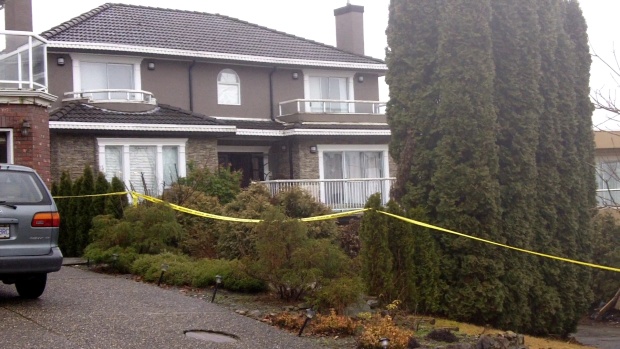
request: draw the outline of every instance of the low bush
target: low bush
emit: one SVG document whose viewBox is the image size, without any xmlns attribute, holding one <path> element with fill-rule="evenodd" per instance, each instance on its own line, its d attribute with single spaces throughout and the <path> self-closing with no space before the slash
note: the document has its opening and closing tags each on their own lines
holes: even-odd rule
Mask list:
<svg viewBox="0 0 620 349">
<path fill-rule="evenodd" d="M 199 288 L 203 288 L 215 284 L 215 275 L 222 275 L 222 288 L 232 291 L 241 292 L 258 292 L 263 291 L 267 288 L 264 283 L 248 276 L 241 270 L 241 264 L 237 261 L 232 261 L 213 259 L 207 259 L 193 260 L 187 256 L 170 253 L 155 255 L 143 255 L 136 259 L 131 268 L 131 273 L 141 276 L 143 280 L 153 282 L 159 279 L 163 264 L 168 265 L 168 270 L 164 273 L 162 281 L 167 284 L 178 286 L 190 286 Z"/>
<path fill-rule="evenodd" d="M 131 247 L 124 247 L 116 246 L 106 249 L 102 249 L 92 244 L 87 246 L 84 252 L 84 258 L 87 258 L 91 262 L 99 264 L 106 264 L 107 269 L 120 273 L 127 273 L 131 272 L 131 267 L 133 263 L 139 256 L 135 249 Z"/>
<path fill-rule="evenodd" d="M 407 349 L 410 338 L 414 337 L 414 332 L 409 330 L 403 329 L 394 324 L 390 316 L 381 317 L 379 314 L 375 314 L 368 323 L 364 324 L 364 329 L 358 340 L 358 349 L 381 349 L 380 339 L 385 338 L 390 338 L 389 347 L 393 349 Z"/>
<path fill-rule="evenodd" d="M 319 309 L 327 309 L 332 308 L 336 310 L 339 314 L 343 314 L 347 305 L 355 303 L 359 299 L 363 289 L 363 283 L 360 277 L 343 277 L 330 280 L 315 292 L 311 302 L 316 305 Z"/>
<path fill-rule="evenodd" d="M 311 327 L 312 333 L 322 335 L 355 335 L 358 325 L 354 320 L 349 317 L 337 314 L 334 308 L 330 310 L 328 315 L 319 314 L 313 322 Z"/>
</svg>

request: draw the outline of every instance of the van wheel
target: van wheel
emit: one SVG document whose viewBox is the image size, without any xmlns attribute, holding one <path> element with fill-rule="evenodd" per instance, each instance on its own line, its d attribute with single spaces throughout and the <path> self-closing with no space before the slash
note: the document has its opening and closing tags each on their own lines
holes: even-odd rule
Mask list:
<svg viewBox="0 0 620 349">
<path fill-rule="evenodd" d="M 42 295 L 44 291 L 46 286 L 47 274 L 36 274 L 16 280 L 15 285 L 17 291 L 20 297 L 28 299 L 35 299 Z"/>
</svg>

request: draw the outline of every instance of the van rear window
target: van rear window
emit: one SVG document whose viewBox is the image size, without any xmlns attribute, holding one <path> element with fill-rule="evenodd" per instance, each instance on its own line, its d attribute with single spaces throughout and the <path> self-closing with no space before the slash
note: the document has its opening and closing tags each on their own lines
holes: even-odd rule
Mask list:
<svg viewBox="0 0 620 349">
<path fill-rule="evenodd" d="M 11 204 L 50 204 L 51 202 L 48 193 L 40 179 L 33 172 L 13 171 L 0 171 L 0 201 Z"/>
</svg>

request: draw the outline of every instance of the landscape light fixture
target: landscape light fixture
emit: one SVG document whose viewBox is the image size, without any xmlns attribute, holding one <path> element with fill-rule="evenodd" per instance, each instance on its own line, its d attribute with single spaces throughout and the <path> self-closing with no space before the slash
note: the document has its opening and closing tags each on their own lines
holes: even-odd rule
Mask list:
<svg viewBox="0 0 620 349">
<path fill-rule="evenodd" d="M 117 267 L 117 263 L 119 256 L 117 253 L 113 253 L 115 254 L 112 254 L 112 265 L 115 270 Z"/>
<path fill-rule="evenodd" d="M 314 154 L 317 153 L 317 147 L 316 145 L 312 145 L 311 147 L 310 145 L 309 151 L 310 149 L 310 153 Z"/>
<path fill-rule="evenodd" d="M 31 125 L 29 121 L 25 120 L 22 123 L 21 128 L 21 132 L 22 136 L 28 136 L 29 134 L 30 128 L 31 130 Z"/>
<path fill-rule="evenodd" d="M 383 349 L 384 348 L 388 348 L 390 339 L 384 337 L 379 340 L 379 342 Z"/>
<path fill-rule="evenodd" d="M 161 273 L 157 283 L 157 286 L 160 286 L 161 283 L 163 278 L 164 273 L 168 270 L 169 266 L 169 265 L 164 263 L 164 264 L 161 265 Z"/>
<path fill-rule="evenodd" d="M 299 332 L 298 336 L 300 337 L 309 321 L 314 317 L 315 313 L 315 312 L 312 308 L 308 308 L 307 310 L 306 308 L 306 318 Z"/>
<path fill-rule="evenodd" d="M 57 65 L 59 66 L 63 66 L 65 65 L 65 61 L 64 57 L 58 57 L 57 60 Z"/>
<path fill-rule="evenodd" d="M 299 73 L 297 72 L 293 72 L 292 74 L 292 78 L 293 80 L 297 80 L 299 77 Z"/>
<path fill-rule="evenodd" d="M 220 285 L 222 282 L 222 276 L 218 275 L 216 275 L 215 278 L 215 286 L 211 301 L 211 303 L 213 303 L 218 289 Z"/>
</svg>

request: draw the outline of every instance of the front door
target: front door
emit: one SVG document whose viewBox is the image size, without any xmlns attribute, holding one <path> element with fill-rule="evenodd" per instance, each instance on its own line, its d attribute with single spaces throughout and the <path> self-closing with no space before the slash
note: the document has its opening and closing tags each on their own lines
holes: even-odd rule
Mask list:
<svg viewBox="0 0 620 349">
<path fill-rule="evenodd" d="M 264 170 L 263 153 L 218 153 L 218 162 L 220 166 L 226 167 L 234 171 L 242 171 L 242 187 L 247 187 L 253 181 L 261 181 L 265 180 Z"/>
</svg>

